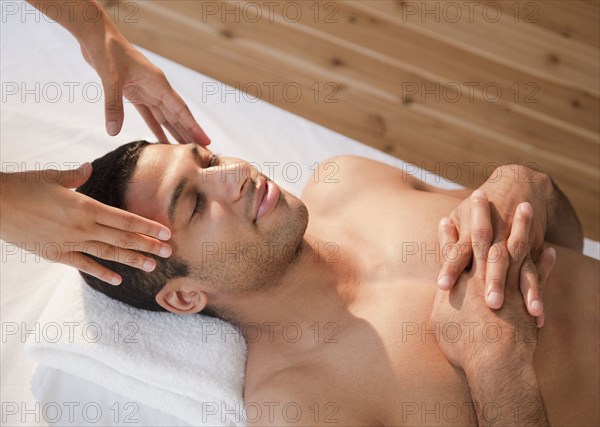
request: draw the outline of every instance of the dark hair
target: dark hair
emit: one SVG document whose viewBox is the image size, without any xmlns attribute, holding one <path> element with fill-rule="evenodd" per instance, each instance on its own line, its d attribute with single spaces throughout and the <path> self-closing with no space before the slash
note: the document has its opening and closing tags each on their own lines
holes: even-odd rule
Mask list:
<svg viewBox="0 0 600 427">
<path fill-rule="evenodd" d="M 90 255 L 89 256 L 102 265 L 121 275 L 122 283 L 118 286 L 112 286 L 88 274 L 80 272 L 86 283 L 94 289 L 114 299 L 121 301 L 138 308 L 154 311 L 167 311 L 154 300 L 156 295 L 170 279 L 188 276 L 190 271 L 189 266 L 182 260 L 173 255 L 166 259 L 151 254 L 143 253 L 156 260 L 156 267 L 154 271 L 148 272 L 123 264 L 106 260 Z M 122 209 L 126 209 L 124 200 L 127 187 L 136 170 L 138 161 L 142 151 L 150 143 L 142 140 L 125 144 L 97 159 L 92 162 L 93 171 L 91 177 L 81 186 L 76 191 L 99 201 L 104 204 Z"/>
</svg>

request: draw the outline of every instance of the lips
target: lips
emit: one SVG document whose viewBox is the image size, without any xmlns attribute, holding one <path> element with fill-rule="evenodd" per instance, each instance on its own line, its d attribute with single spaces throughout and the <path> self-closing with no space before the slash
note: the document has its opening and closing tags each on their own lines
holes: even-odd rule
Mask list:
<svg viewBox="0 0 600 427">
<path fill-rule="evenodd" d="M 269 180 L 263 176 L 258 177 L 258 188 L 256 194 L 256 214 L 254 222 L 255 222 L 269 213 L 274 208 L 278 201 L 280 194 L 280 189 L 274 182 Z"/>
</svg>

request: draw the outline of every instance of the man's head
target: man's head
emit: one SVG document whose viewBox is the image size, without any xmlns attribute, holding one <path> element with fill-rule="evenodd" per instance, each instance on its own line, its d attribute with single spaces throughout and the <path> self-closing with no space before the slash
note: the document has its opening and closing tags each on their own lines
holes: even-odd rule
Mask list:
<svg viewBox="0 0 600 427">
<path fill-rule="evenodd" d="M 308 219 L 306 208 L 300 200 L 279 188 L 243 160 L 216 156 L 205 148 L 195 145 L 150 144 L 144 141 L 137 141 L 122 146 L 93 162 L 93 171 L 89 180 L 76 190 L 105 204 L 124 209 L 166 225 L 171 229 L 172 237 L 169 243 L 173 248 L 173 254 L 168 260 L 151 255 L 157 262 L 156 270 L 149 273 L 121 264 L 96 258 L 94 259 L 121 275 L 123 279 L 121 286 L 113 287 L 85 274 L 84 278 L 91 287 L 112 297 L 139 308 L 151 310 L 166 310 L 178 313 L 194 313 L 204 309 L 210 302 L 209 294 L 238 294 L 272 286 L 286 270 L 302 240 Z"/>
</svg>

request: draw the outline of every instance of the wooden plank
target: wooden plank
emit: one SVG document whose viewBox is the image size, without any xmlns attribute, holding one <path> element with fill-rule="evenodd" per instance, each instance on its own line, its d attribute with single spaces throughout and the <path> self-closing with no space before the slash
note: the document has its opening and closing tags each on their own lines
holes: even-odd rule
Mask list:
<svg viewBox="0 0 600 427">
<path fill-rule="evenodd" d="M 484 0 L 482 3 L 494 3 L 494 7 L 500 7 L 504 14 L 513 16 L 515 21 L 526 20 L 536 25 L 553 32 L 563 38 L 587 44 L 596 48 L 600 47 L 600 1 L 561 0 L 543 1 L 536 0 L 506 1 Z"/>
<path fill-rule="evenodd" d="M 520 70 L 535 77 L 576 89 L 590 91 L 596 98 L 600 93 L 600 53 L 597 48 L 561 36 L 532 23 L 542 18 L 536 16 L 536 10 L 526 6 L 541 7 L 536 3 L 504 2 L 504 7 L 513 9 L 514 16 L 504 13 L 497 2 L 487 4 L 482 3 L 450 2 L 394 2 L 387 0 L 377 0 L 365 2 L 353 2 L 347 4 L 354 8 L 375 12 L 379 18 L 392 17 L 400 24 L 417 31 L 435 34 L 447 43 L 475 52 L 479 55 Z"/>
</svg>

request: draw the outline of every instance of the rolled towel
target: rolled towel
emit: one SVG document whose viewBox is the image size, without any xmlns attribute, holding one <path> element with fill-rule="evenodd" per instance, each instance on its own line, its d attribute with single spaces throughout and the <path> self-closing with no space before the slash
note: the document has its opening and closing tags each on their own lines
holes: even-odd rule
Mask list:
<svg viewBox="0 0 600 427">
<path fill-rule="evenodd" d="M 222 320 L 200 315 L 185 316 L 140 310 L 114 300 L 88 287 L 76 270 L 66 269 L 56 290 L 39 319 L 39 327 L 43 333 L 28 336 L 26 352 L 41 364 L 60 370 L 92 382 L 146 405 L 174 415 L 192 425 L 244 425 L 243 387 L 246 356 L 246 343 L 237 328 Z"/>
</svg>

